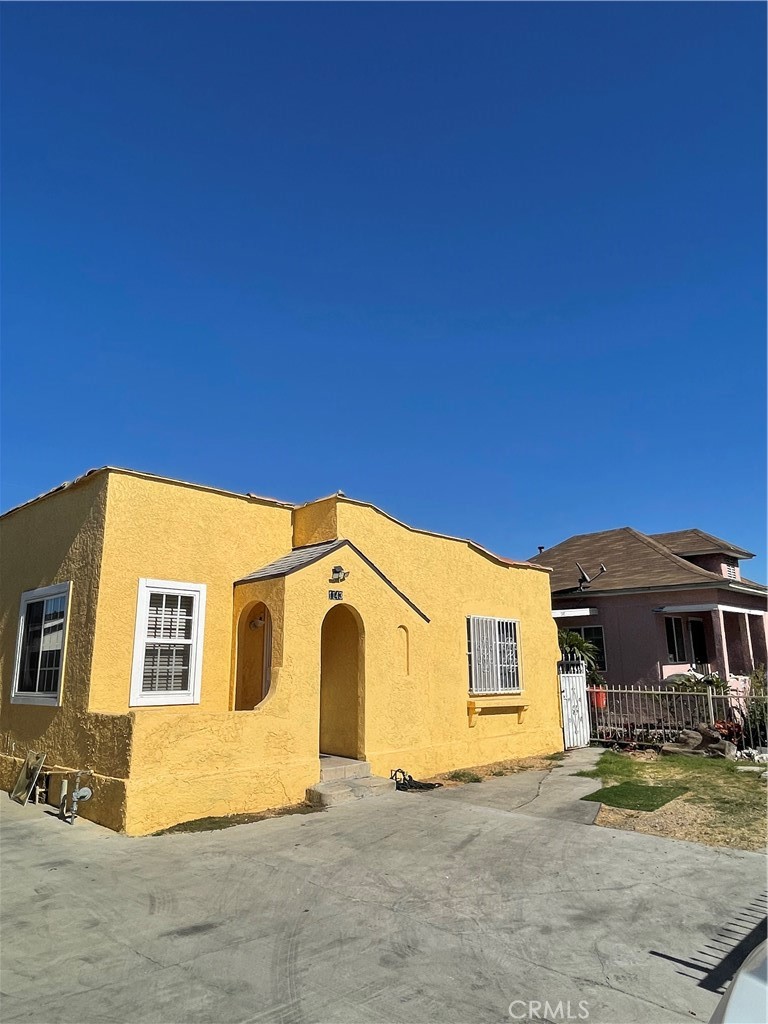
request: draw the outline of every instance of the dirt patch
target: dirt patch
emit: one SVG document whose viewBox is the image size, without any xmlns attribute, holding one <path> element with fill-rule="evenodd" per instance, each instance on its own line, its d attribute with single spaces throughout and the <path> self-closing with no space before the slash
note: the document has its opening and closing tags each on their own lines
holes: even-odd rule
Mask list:
<svg viewBox="0 0 768 1024">
<path fill-rule="evenodd" d="M 531 770 L 540 771 L 550 771 L 554 768 L 560 767 L 560 757 L 553 755 L 545 755 L 506 760 L 478 766 L 473 766 L 469 769 L 439 774 L 432 777 L 426 781 L 435 782 L 440 782 L 447 788 L 463 785 L 468 781 L 476 781 L 451 777 L 458 775 L 471 775 L 478 776 L 480 781 L 492 777 L 501 777 Z"/>
<path fill-rule="evenodd" d="M 726 821 L 712 808 L 692 803 L 682 796 L 654 812 L 631 811 L 602 805 L 595 823 L 604 826 L 714 846 L 721 846 L 753 851 L 764 851 L 766 846 L 766 837 L 750 825 L 740 825 Z"/>
<path fill-rule="evenodd" d="M 654 762 L 658 760 L 660 755 L 656 750 L 650 749 L 644 749 L 646 750 L 629 751 L 625 752 L 625 756 L 633 760 L 640 762 Z"/>
<path fill-rule="evenodd" d="M 207 817 L 179 823 L 151 834 L 153 836 L 159 836 L 182 833 L 195 833 L 219 830 L 244 824 L 248 824 L 277 817 L 295 814 L 305 814 L 314 813 L 324 809 L 305 803 L 301 804 L 268 809 L 257 813 L 247 813 L 216 817 Z"/>
<path fill-rule="evenodd" d="M 689 791 L 655 810 L 633 810 L 603 805 L 595 822 L 599 825 L 709 845 L 762 852 L 766 849 L 766 796 L 764 783 L 750 773 L 739 773 L 730 761 L 679 756 L 659 757 L 652 751 L 621 753 L 610 752 L 603 754 L 595 770 L 578 774 L 601 779 L 608 784 L 630 780 L 653 786 L 682 785 Z"/>
</svg>

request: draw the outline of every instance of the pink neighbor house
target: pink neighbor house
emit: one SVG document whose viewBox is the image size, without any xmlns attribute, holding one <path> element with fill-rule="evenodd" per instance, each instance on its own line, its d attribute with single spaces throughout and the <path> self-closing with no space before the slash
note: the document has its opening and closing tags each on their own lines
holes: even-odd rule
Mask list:
<svg viewBox="0 0 768 1024">
<path fill-rule="evenodd" d="M 741 576 L 740 561 L 754 556 L 751 552 L 697 529 L 650 535 L 626 528 L 575 536 L 539 553 L 531 561 L 553 569 L 551 579 L 553 614 L 559 627 L 578 632 L 599 647 L 599 671 L 607 683 L 616 687 L 655 684 L 692 666 L 701 673 L 716 672 L 738 689 L 756 666 L 768 664 L 766 599 L 768 588 Z"/>
</svg>

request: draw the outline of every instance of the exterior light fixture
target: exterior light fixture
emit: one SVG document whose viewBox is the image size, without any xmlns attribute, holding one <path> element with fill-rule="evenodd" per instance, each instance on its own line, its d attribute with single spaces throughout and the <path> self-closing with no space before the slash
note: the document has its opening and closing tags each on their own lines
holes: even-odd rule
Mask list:
<svg viewBox="0 0 768 1024">
<path fill-rule="evenodd" d="M 329 582 L 340 583 L 345 581 L 349 575 L 349 571 L 345 571 L 342 566 L 334 566 L 332 570 L 332 575 Z"/>
</svg>

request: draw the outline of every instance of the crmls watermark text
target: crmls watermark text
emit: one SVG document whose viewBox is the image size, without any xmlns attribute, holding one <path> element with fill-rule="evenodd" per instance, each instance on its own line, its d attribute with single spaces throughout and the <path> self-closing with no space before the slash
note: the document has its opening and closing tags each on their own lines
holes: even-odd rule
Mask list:
<svg viewBox="0 0 768 1024">
<path fill-rule="evenodd" d="M 561 1000 L 556 1002 L 529 1000 L 514 1000 L 509 1004 L 508 1013 L 513 1020 L 535 1020 L 558 1021 L 589 1020 L 589 1005 L 587 1001 L 581 1000 L 577 1003 Z"/>
</svg>

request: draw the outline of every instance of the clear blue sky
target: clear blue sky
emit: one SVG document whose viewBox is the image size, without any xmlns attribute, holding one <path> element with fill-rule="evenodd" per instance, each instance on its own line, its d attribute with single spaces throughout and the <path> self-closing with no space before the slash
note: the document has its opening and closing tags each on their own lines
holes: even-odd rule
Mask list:
<svg viewBox="0 0 768 1024">
<path fill-rule="evenodd" d="M 374 4 L 5 4 L 3 7 L 3 508 L 106 462 L 300 502 L 341 488 L 413 524 L 475 539 L 509 556 L 525 557 L 572 534 L 628 525 L 650 532 L 697 526 L 761 553 L 765 547 L 765 6 L 756 3 Z M 765 578 L 762 553 L 747 574 Z"/>
</svg>

